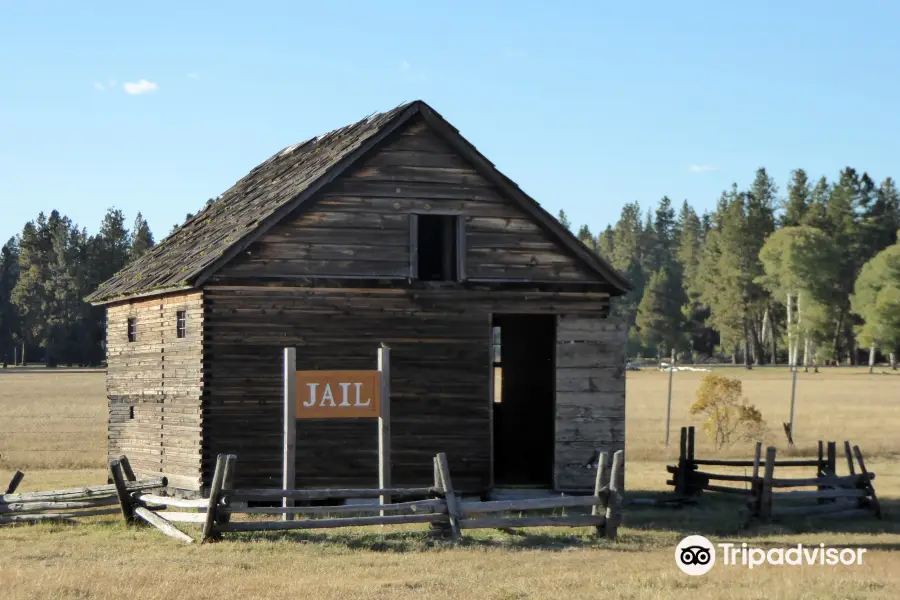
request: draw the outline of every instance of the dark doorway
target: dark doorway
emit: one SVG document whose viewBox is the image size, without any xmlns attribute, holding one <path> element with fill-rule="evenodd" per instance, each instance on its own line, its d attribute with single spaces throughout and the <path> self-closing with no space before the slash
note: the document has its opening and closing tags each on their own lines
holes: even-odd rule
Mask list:
<svg viewBox="0 0 900 600">
<path fill-rule="evenodd" d="M 518 486 L 551 487 L 553 470 L 555 375 L 554 355 L 556 318 L 552 315 L 496 315 L 493 320 L 494 394 L 494 477 L 496 486 Z"/>
</svg>

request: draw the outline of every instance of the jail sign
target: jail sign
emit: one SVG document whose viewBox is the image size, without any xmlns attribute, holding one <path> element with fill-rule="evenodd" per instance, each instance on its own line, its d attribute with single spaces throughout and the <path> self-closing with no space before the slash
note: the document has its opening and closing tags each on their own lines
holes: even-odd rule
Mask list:
<svg viewBox="0 0 900 600">
<path fill-rule="evenodd" d="M 381 373 L 377 371 L 296 371 L 296 418 L 301 419 L 370 418 L 379 418 L 381 401 Z"/>
</svg>

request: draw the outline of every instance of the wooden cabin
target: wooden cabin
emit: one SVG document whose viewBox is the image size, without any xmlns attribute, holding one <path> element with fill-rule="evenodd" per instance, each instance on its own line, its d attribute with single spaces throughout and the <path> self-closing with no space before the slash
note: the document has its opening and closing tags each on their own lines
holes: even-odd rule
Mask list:
<svg viewBox="0 0 900 600">
<path fill-rule="evenodd" d="M 107 307 L 109 456 L 126 454 L 138 474 L 167 476 L 172 491 L 196 495 L 209 486 L 217 453 L 238 455 L 237 486 L 280 488 L 282 467 L 282 356 L 284 347 L 296 347 L 298 370 L 375 369 L 377 347 L 383 342 L 391 348 L 393 485 L 419 485 L 432 482 L 432 456 L 446 452 L 456 487 L 478 494 L 506 485 L 580 491 L 593 486 L 596 451 L 624 448 L 624 325 L 608 318 L 610 297 L 626 293 L 630 284 L 503 174 L 435 110 L 418 100 L 287 148 L 268 159 L 142 257 L 100 286 L 87 300 Z M 376 421 L 370 419 L 298 420 L 296 474 L 298 487 L 371 486 L 377 483 Z"/>
</svg>

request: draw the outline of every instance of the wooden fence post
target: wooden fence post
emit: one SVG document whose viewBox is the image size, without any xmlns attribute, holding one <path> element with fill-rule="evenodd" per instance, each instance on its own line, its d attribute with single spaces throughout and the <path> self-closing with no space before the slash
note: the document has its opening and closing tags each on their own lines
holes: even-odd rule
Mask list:
<svg viewBox="0 0 900 600">
<path fill-rule="evenodd" d="M 772 492 L 772 487 L 776 457 L 776 448 L 773 446 L 768 446 L 766 453 L 764 475 L 761 487 L 759 513 L 760 520 L 767 520 L 771 517 L 773 497 Z"/>
<path fill-rule="evenodd" d="M 828 466 L 827 468 L 830 476 L 837 476 L 836 469 L 837 460 L 836 457 L 836 442 L 830 440 L 827 444 L 827 460 Z M 831 498 L 828 503 L 833 503 L 837 502 L 837 498 Z M 827 489 L 836 489 L 835 486 L 827 486 Z"/>
<path fill-rule="evenodd" d="M 18 486 L 21 482 L 24 477 L 24 473 L 20 471 L 16 471 L 11 480 L 6 490 L 5 494 L 10 494 L 14 493 Z"/>
<path fill-rule="evenodd" d="M 378 370 L 380 374 L 380 388 L 381 403 L 378 421 L 379 476 L 379 489 L 386 489 L 391 487 L 391 397 L 391 387 L 390 348 L 382 343 L 378 350 Z M 382 495 L 378 501 L 383 505 L 388 504 L 392 501 L 389 495 Z M 384 511 L 380 511 L 380 516 L 385 516 Z"/>
<path fill-rule="evenodd" d="M 222 489 L 229 490 L 234 489 L 234 481 L 237 456 L 232 454 L 230 454 L 225 456 L 225 465 L 224 469 Z M 230 518 L 230 513 L 224 512 L 218 516 L 218 521 L 224 524 L 229 522 Z"/>
<path fill-rule="evenodd" d="M 851 449 L 851 445 L 849 441 L 844 441 L 844 448 L 850 476 L 851 475 L 855 475 L 856 473 L 854 465 L 854 461 Z"/>
<path fill-rule="evenodd" d="M 759 477 L 759 472 L 762 459 L 761 455 L 762 451 L 762 442 L 757 441 L 755 445 L 755 450 L 752 471 L 751 494 L 751 512 L 758 515 L 759 509 L 759 504 L 761 497 L 761 481 Z"/>
<path fill-rule="evenodd" d="M 437 462 L 441 479 L 441 486 L 444 493 L 445 500 L 447 507 L 451 532 L 454 539 L 460 539 L 461 535 L 459 525 L 460 514 L 452 484 L 446 454 L 440 452 L 437 456 Z"/>
<path fill-rule="evenodd" d="M 880 504 L 877 498 L 874 488 L 871 481 L 871 477 L 867 471 L 861 451 L 857 444 L 853 449 L 855 455 L 860 468 L 861 475 L 864 479 L 865 488 L 871 497 L 872 504 L 876 515 L 879 519 L 883 516 L 880 508 Z"/>
<path fill-rule="evenodd" d="M 127 481 L 136 481 L 136 477 L 134 472 L 126 455 L 119 455 L 119 462 L 122 468 L 123 473 Z"/>
<path fill-rule="evenodd" d="M 224 455 L 218 455 L 216 465 L 208 499 L 207 512 L 202 532 L 201 543 L 203 543 L 210 539 L 215 534 L 214 525 L 217 519 L 218 505 L 221 490 L 223 486 L 226 458 Z"/>
<path fill-rule="evenodd" d="M 676 485 L 675 490 L 677 495 L 682 496 L 687 496 L 688 467 L 687 458 L 687 427 L 682 427 L 680 431 L 680 445 L 678 467 L 676 477 Z"/>
<path fill-rule="evenodd" d="M 283 462 L 282 487 L 286 490 L 293 490 L 296 486 L 296 348 L 283 348 L 283 428 Z M 283 507 L 294 507 L 294 500 L 286 497 L 282 499 Z M 292 520 L 295 515 L 286 513 L 282 515 L 282 520 Z"/>
<path fill-rule="evenodd" d="M 623 450 L 618 450 L 613 454 L 612 464 L 609 482 L 609 488 L 604 529 L 604 536 L 611 539 L 617 538 L 617 532 L 620 516 L 624 483 L 624 454 Z"/>
<path fill-rule="evenodd" d="M 667 408 L 665 444 L 667 448 L 669 447 L 671 412 L 672 399 L 673 377 L 675 362 L 675 350 L 673 349 L 671 353 L 671 359 L 669 368 L 668 383 Z"/>
<path fill-rule="evenodd" d="M 591 515 L 595 516 L 599 515 L 601 510 L 599 502 L 602 496 L 606 496 L 606 503 L 608 506 L 610 492 L 608 487 L 609 483 L 606 472 L 609 459 L 608 452 L 604 451 L 599 453 L 596 477 L 595 481 L 594 496 L 597 502 L 592 508 Z M 598 536 L 603 534 L 603 530 L 600 525 L 595 525 L 595 532 Z M 608 488 L 604 492 L 604 487 Z"/>
<path fill-rule="evenodd" d="M 121 465 L 119 459 L 115 459 L 109 462 L 109 471 L 115 487 L 117 496 L 119 501 L 122 515 L 126 523 L 132 523 L 134 518 L 133 505 L 133 500 L 126 487 Z"/>
</svg>

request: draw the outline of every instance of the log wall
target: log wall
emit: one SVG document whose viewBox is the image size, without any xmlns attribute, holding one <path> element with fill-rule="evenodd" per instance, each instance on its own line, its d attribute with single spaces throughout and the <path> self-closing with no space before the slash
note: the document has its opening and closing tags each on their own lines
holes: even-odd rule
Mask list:
<svg viewBox="0 0 900 600">
<path fill-rule="evenodd" d="M 203 323 L 202 293 L 194 292 L 110 305 L 107 311 L 107 392 L 109 405 L 108 452 L 111 459 L 123 454 L 128 456 L 135 472 L 142 476 L 165 476 L 172 487 L 198 491 L 200 482 L 201 430 Z M 176 317 L 179 310 L 186 312 L 186 337 L 177 338 Z M 136 318 L 136 341 L 128 342 L 127 321 L 129 317 Z"/>
<path fill-rule="evenodd" d="M 624 449 L 625 437 L 625 347 L 627 331 L 623 323 L 615 319 L 601 319 L 582 316 L 560 315 L 557 322 L 555 467 L 555 487 L 560 490 L 587 490 L 594 484 L 596 471 L 585 467 L 596 451 L 613 453 Z"/>
<path fill-rule="evenodd" d="M 281 480 L 282 427 L 282 351 L 285 346 L 296 346 L 298 370 L 375 369 L 377 345 L 383 341 L 391 347 L 393 485 L 422 485 L 432 480 L 434 454 L 447 453 L 457 486 L 468 491 L 483 491 L 490 485 L 491 433 L 490 366 L 491 312 L 553 314 L 566 309 L 583 312 L 606 310 L 606 295 L 428 290 L 331 289 L 234 286 L 209 286 L 205 290 L 204 480 L 208 484 L 216 455 L 230 453 L 239 456 L 236 487 L 279 487 Z M 377 483 L 377 433 L 375 420 L 297 421 L 297 487 L 370 487 Z"/>
</svg>

